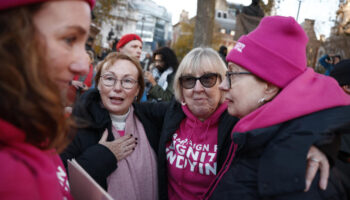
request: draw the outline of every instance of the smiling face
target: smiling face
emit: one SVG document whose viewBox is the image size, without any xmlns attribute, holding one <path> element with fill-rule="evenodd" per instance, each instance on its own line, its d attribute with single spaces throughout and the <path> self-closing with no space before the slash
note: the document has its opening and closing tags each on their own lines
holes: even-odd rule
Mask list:
<svg viewBox="0 0 350 200">
<path fill-rule="evenodd" d="M 101 79 L 99 82 L 98 87 L 103 105 L 110 113 L 118 115 L 122 115 L 127 113 L 131 105 L 135 98 L 139 93 L 139 84 L 136 82 L 132 88 L 126 89 L 122 87 L 121 80 L 128 81 L 137 81 L 139 76 L 138 70 L 134 64 L 128 60 L 120 59 L 116 61 L 110 66 L 106 66 L 102 69 L 101 76 L 107 76 L 107 78 L 112 79 L 114 78 L 117 79 L 114 85 L 110 86 L 106 86 Z"/>
<path fill-rule="evenodd" d="M 225 99 L 228 103 L 228 111 L 230 115 L 235 116 L 239 118 L 242 118 L 263 104 L 258 101 L 262 98 L 268 99 L 269 94 L 266 94 L 266 90 L 268 87 L 267 83 L 258 79 L 258 78 L 251 74 L 238 74 L 230 76 L 231 82 L 231 89 L 226 76 L 225 80 L 219 85 L 221 90 L 225 91 Z M 248 72 L 245 69 L 229 61 L 228 67 L 228 71 L 235 72 Z"/>
<path fill-rule="evenodd" d="M 138 40 L 132 40 L 125 45 L 119 49 L 120 52 L 125 54 L 129 56 L 137 58 L 139 60 L 141 56 L 142 47 L 142 43 Z"/>
<path fill-rule="evenodd" d="M 208 118 L 216 109 L 220 103 L 222 98 L 221 91 L 219 90 L 220 78 L 218 77 L 216 81 L 215 85 L 209 88 L 204 87 L 198 79 L 193 88 L 189 89 L 182 88 L 182 93 L 184 100 L 192 114 L 202 121 Z M 193 72 L 184 72 L 182 76 L 189 76 L 200 77 L 205 74 L 216 73 L 216 69 L 212 66 L 208 65 L 201 68 L 204 69 L 199 71 Z"/>
<path fill-rule="evenodd" d="M 38 37 L 45 50 L 46 54 L 44 57 L 48 67 L 49 76 L 57 84 L 61 91 L 66 91 L 69 85 L 69 81 L 71 81 L 75 75 L 88 74 L 89 58 L 85 50 L 85 43 L 88 37 L 90 22 L 90 8 L 88 3 L 84 1 L 50 1 L 43 4 L 41 9 L 34 15 L 34 24 L 38 32 Z"/>
</svg>

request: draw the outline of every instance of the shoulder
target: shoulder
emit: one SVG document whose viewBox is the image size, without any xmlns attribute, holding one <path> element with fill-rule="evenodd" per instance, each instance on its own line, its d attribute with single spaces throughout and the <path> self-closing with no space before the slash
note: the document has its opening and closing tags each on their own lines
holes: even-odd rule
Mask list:
<svg viewBox="0 0 350 200">
<path fill-rule="evenodd" d="M 285 123 L 290 129 L 295 129 L 302 128 L 313 132 L 316 131 L 316 132 L 331 131 L 335 129 L 349 121 L 350 111 L 350 106 L 340 106 L 332 108 L 331 108 L 316 112 L 312 113 L 308 115 L 291 120 Z"/>
<path fill-rule="evenodd" d="M 0 177 L 1 175 L 0 184 L 0 194 L 1 198 L 8 199 L 38 199 L 40 198 L 43 185 L 40 184 L 52 184 L 49 180 L 57 180 L 55 171 L 51 171 L 53 176 L 47 174 L 44 176 L 42 175 L 43 171 L 39 169 L 44 167 L 42 166 L 46 161 L 42 155 L 38 155 L 34 158 L 23 153 L 15 149 L 8 149 L 0 152 L 0 162 L 2 163 L 0 166 Z M 45 177 L 47 181 L 40 180 Z M 42 164 L 41 161 L 45 161 Z"/>
</svg>

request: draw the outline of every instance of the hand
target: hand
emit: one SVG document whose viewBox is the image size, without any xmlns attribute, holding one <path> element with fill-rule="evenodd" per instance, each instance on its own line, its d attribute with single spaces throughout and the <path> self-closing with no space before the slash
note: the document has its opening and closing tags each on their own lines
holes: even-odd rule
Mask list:
<svg viewBox="0 0 350 200">
<path fill-rule="evenodd" d="M 317 148 L 315 146 L 311 146 L 308 152 L 307 157 L 308 163 L 306 171 L 306 187 L 304 191 L 307 192 L 310 188 L 312 182 L 318 170 L 320 170 L 320 178 L 319 187 L 324 191 L 327 187 L 329 175 L 330 167 L 328 160 L 324 153 L 323 153 Z"/>
<path fill-rule="evenodd" d="M 149 81 L 152 85 L 153 86 L 155 86 L 157 84 L 151 72 L 147 71 L 145 72 L 144 73 L 145 79 Z"/>
<path fill-rule="evenodd" d="M 83 82 L 75 80 L 72 80 L 71 83 L 72 87 L 73 86 L 77 89 L 82 88 L 83 89 L 85 84 Z"/>
<path fill-rule="evenodd" d="M 136 146 L 137 142 L 137 138 L 132 137 L 132 135 L 125 135 L 116 140 L 112 141 L 107 141 L 108 132 L 106 129 L 99 142 L 99 144 L 106 146 L 115 156 L 117 159 L 119 161 L 123 159 L 129 155 L 133 152 Z"/>
</svg>

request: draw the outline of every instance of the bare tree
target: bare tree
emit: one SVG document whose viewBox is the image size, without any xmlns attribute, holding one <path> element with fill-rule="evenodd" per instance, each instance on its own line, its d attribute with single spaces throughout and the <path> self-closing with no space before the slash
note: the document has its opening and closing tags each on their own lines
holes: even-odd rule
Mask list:
<svg viewBox="0 0 350 200">
<path fill-rule="evenodd" d="M 203 46 L 211 46 L 213 37 L 214 26 L 215 6 L 215 0 L 197 0 L 197 13 L 195 25 L 194 40 L 194 47 Z"/>
</svg>

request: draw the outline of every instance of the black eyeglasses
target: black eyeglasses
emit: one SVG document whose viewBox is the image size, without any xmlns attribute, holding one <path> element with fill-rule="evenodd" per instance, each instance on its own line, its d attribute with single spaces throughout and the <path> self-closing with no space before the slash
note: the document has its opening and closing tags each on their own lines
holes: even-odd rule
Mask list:
<svg viewBox="0 0 350 200">
<path fill-rule="evenodd" d="M 131 78 L 124 78 L 120 80 L 119 80 L 112 75 L 110 74 L 105 74 L 101 76 L 101 78 L 103 85 L 108 86 L 106 87 L 111 87 L 115 85 L 117 81 L 119 81 L 121 82 L 121 86 L 125 89 L 132 89 L 138 81 L 135 80 Z"/>
<path fill-rule="evenodd" d="M 231 88 L 231 76 L 236 75 L 251 74 L 251 72 L 237 72 L 227 71 L 225 75 L 228 82 L 229 88 Z"/>
<path fill-rule="evenodd" d="M 191 89 L 194 88 L 195 85 L 197 80 L 199 80 L 202 85 L 207 88 L 211 88 L 212 87 L 216 84 L 218 76 L 219 77 L 221 78 L 219 74 L 215 73 L 208 73 L 198 77 L 191 76 L 189 75 L 181 76 L 179 80 L 180 80 L 180 84 L 183 88 L 187 89 Z"/>
</svg>

